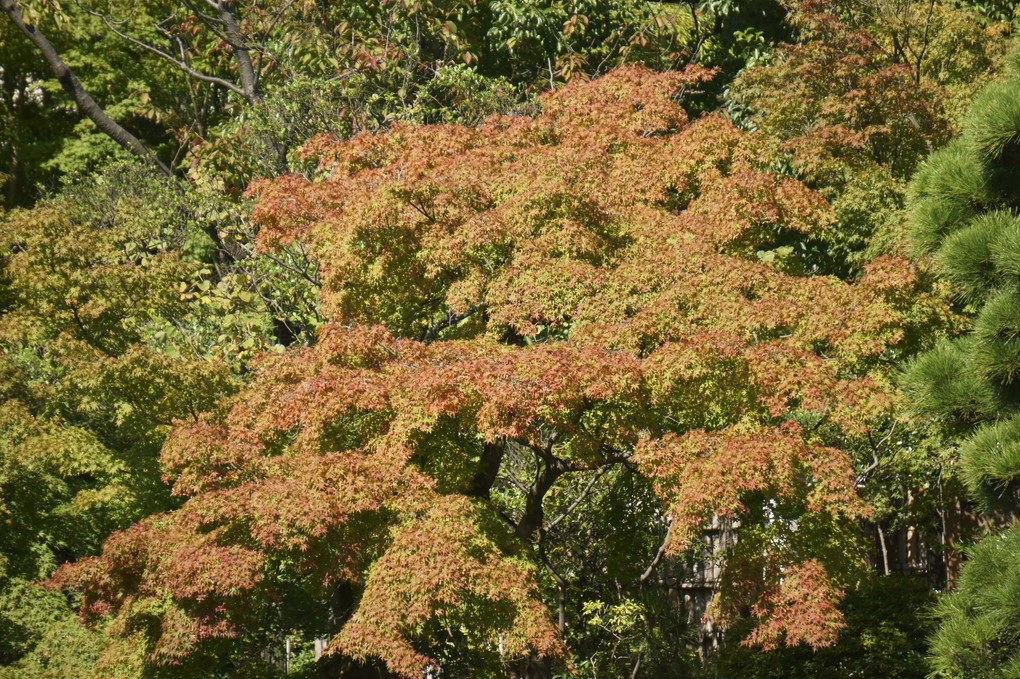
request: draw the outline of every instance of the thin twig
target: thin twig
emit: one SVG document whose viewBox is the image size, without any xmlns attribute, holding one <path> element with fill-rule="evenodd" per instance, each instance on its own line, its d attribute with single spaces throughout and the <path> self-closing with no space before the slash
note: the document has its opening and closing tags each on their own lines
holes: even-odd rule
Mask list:
<svg viewBox="0 0 1020 679">
<path fill-rule="evenodd" d="M 101 13 L 83 6 L 76 0 L 75 4 L 81 9 L 92 16 L 100 18 L 111 32 L 130 43 L 160 57 L 178 67 L 181 71 L 198 80 L 221 86 L 241 96 L 245 96 L 243 90 L 234 84 L 224 79 L 199 72 L 182 59 L 178 59 L 158 48 L 135 38 L 119 30 L 115 22 L 105 15 Z M 181 45 L 182 57 L 184 54 L 183 45 Z"/>
<path fill-rule="evenodd" d="M 610 468 L 608 465 L 600 469 L 591 479 L 579 496 L 558 516 L 545 526 L 543 530 L 550 531 L 564 519 L 585 500 L 591 491 L 594 485 Z"/>
</svg>

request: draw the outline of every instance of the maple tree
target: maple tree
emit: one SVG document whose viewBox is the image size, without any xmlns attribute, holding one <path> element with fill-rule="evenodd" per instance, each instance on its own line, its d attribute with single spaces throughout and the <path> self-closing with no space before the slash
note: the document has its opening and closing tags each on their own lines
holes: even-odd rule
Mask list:
<svg viewBox="0 0 1020 679">
<path fill-rule="evenodd" d="M 899 362 L 959 325 L 926 261 L 908 264 L 903 240 L 906 180 L 921 157 L 950 136 L 964 104 L 1000 63 L 1007 27 L 965 9 L 974 6 L 1002 21 L 1007 3 L 726 0 L 678 3 L 508 2 L 195 3 L 233 10 L 243 41 L 222 41 L 220 19 L 194 16 L 189 2 L 32 2 L 14 3 L 49 39 L 108 113 L 187 179 L 178 183 L 109 159 L 115 146 L 74 111 L 28 41 L 0 24 L 0 167 L 9 205 L 34 200 L 34 186 L 63 186 L 33 210 L 0 213 L 0 512 L 11 529 L 0 536 L 0 677 L 93 676 L 273 676 L 285 639 L 296 643 L 290 674 L 358 676 L 439 667 L 444 676 L 548 674 L 552 663 L 577 676 L 686 676 L 714 671 L 693 650 L 701 608 L 681 601 L 688 570 L 705 558 L 701 527 L 738 524 L 739 539 L 708 619 L 727 634 L 717 667 L 751 676 L 876 671 L 919 677 L 920 595 L 889 621 L 868 595 L 897 585 L 864 572 L 858 517 L 877 535 L 871 565 L 887 575 L 898 567 L 889 541 L 905 526 L 934 535 L 944 519 L 959 423 L 939 417 L 908 420 L 891 384 Z M 604 72 L 620 62 L 713 64 L 715 77 L 624 72 L 532 101 L 535 91 Z M 110 533 L 134 524 L 108 542 L 106 556 L 64 570 L 56 580 L 72 594 L 37 586 L 60 562 L 98 554 Z M 992 553 L 989 569 L 963 586 L 984 607 L 1002 566 Z M 264 66 L 247 96 L 235 56 L 239 45 Z M 955 271 L 968 296 L 957 309 L 978 305 L 981 286 Z M 312 663 L 312 639 L 332 639 L 327 659 Z M 296 173 L 239 193 L 251 177 Z M 194 79 L 175 60 L 223 81 Z M 919 199 L 936 220 L 946 204 Z M 84 595 L 86 628 L 71 613 Z M 827 503 L 816 479 L 834 479 Z"/>
<path fill-rule="evenodd" d="M 728 107 L 737 121 L 761 132 L 775 144 L 775 166 L 801 179 L 828 200 L 836 219 L 816 234 L 816 242 L 794 244 L 799 248 L 816 248 L 811 255 L 819 271 L 852 278 L 878 254 L 892 252 L 913 259 L 908 233 L 907 186 L 910 177 L 929 150 L 944 144 L 959 124 L 960 109 L 1003 59 L 1009 25 L 989 21 L 955 2 L 873 2 L 866 0 L 791 2 L 790 22 L 798 29 L 797 40 L 776 47 L 773 54 L 742 71 L 729 91 Z M 943 532 L 945 518 L 958 493 L 945 470 L 950 458 L 943 435 L 899 407 L 890 410 L 888 419 L 862 437 L 838 437 L 839 445 L 853 455 L 861 474 L 861 492 L 874 509 L 871 522 L 876 534 L 876 563 L 887 575 L 895 558 L 886 541 L 908 526 L 936 541 Z M 926 346 L 920 345 L 898 352 L 892 359 L 897 361 Z M 929 262 L 919 261 L 921 276 L 932 278 Z M 935 288 L 947 294 L 945 284 L 933 281 Z M 945 587 L 934 582 L 942 577 L 931 573 L 933 588 Z M 924 340 L 929 344 L 939 335 L 937 330 Z"/>
<path fill-rule="evenodd" d="M 903 219 L 907 179 L 929 151 L 946 143 L 957 123 L 962 108 L 1002 59 L 1008 24 L 986 22 L 976 14 L 945 1 L 922 4 L 905 2 L 877 3 L 866 0 L 816 0 L 791 3 L 790 22 L 800 31 L 798 41 L 777 46 L 774 56 L 741 72 L 730 90 L 730 108 L 777 143 L 777 160 L 829 200 L 838 218 L 819 238 L 824 244 L 826 270 L 847 275 L 880 252 L 894 250 L 906 254 Z"/>
<path fill-rule="evenodd" d="M 929 609 L 935 604 L 935 594 L 926 584 L 911 576 L 878 574 L 848 592 L 841 606 L 847 627 L 842 631 L 836 644 L 818 649 L 806 646 L 788 647 L 763 653 L 756 647 L 740 646 L 728 640 L 725 649 L 707 663 L 711 669 L 705 674 L 711 677 L 745 676 L 754 679 L 816 679 L 827 676 L 870 676 L 927 677 L 930 669 L 926 663 L 928 626 L 922 612 Z"/>
<path fill-rule="evenodd" d="M 53 581 L 82 592 L 86 617 L 112 620 L 122 640 L 107 648 L 107 661 L 127 651 L 158 667 L 185 669 L 223 652 L 258 654 L 260 630 L 301 623 L 279 618 L 293 596 L 319 603 L 315 634 L 332 633 L 331 652 L 362 661 L 377 659 L 403 677 L 470 657 L 472 667 L 521 663 L 533 673 L 550 659 L 571 657 L 563 642 L 568 584 L 549 557 L 557 538 L 556 491 L 567 480 L 626 467 L 647 479 L 657 501 L 654 524 L 667 529 L 632 586 L 649 586 L 656 567 L 687 549 L 712 514 L 740 520 L 741 536 L 713 614 L 720 623 L 750 609 L 759 622 L 751 642 L 826 645 L 840 629 L 839 593 L 861 567 L 852 522 L 868 512 L 856 493 L 851 461 L 817 430 L 858 432 L 890 406 L 883 355 L 948 315 L 942 300 L 924 292 L 912 266 L 891 256 L 876 258 L 853 283 L 815 274 L 810 260 L 763 256 L 814 235 L 834 218 L 823 198 L 794 179 L 769 173 L 769 146 L 716 114 L 691 122 L 672 96 L 710 77 L 702 68 L 662 74 L 631 66 L 542 96 L 539 117 L 491 117 L 476 127 L 396 125 L 377 135 L 314 138 L 302 152 L 319 167 L 311 178 L 291 174 L 253 186 L 259 246 L 268 251 L 302 242 L 319 265 L 322 324 L 315 345 L 261 358 L 249 384 L 205 414 L 180 418 L 163 447 L 161 462 L 181 506 L 111 536 L 100 555 L 63 568 Z M 558 625 L 541 598 L 549 583 L 560 592 Z M 561 513 L 567 516 L 587 499 L 582 492 Z"/>
</svg>

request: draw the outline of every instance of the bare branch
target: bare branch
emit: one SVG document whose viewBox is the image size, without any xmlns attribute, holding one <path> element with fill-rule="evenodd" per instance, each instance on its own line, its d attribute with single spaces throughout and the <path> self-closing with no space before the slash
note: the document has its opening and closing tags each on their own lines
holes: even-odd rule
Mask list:
<svg viewBox="0 0 1020 679">
<path fill-rule="evenodd" d="M 454 325 L 472 316 L 485 308 L 485 304 L 481 303 L 469 308 L 464 314 L 454 314 L 450 311 L 439 321 L 431 325 L 423 335 L 421 341 L 424 343 L 428 343 L 435 340 L 435 339 L 441 331 Z"/>
<path fill-rule="evenodd" d="M 935 4 L 935 0 L 930 0 L 929 6 L 925 23 L 924 33 L 923 33 L 921 50 L 917 57 L 916 67 L 915 82 L 920 85 L 923 60 L 926 52 L 929 46 L 929 35 Z"/>
<path fill-rule="evenodd" d="M 297 0 L 288 0 L 288 2 L 278 9 L 278 10 L 270 23 L 262 34 L 260 40 L 264 41 L 276 27 L 284 15 Z M 256 69 L 256 77 L 261 77 L 262 68 L 263 64 L 264 50 L 260 49 Z"/>
<path fill-rule="evenodd" d="M 565 632 L 566 624 L 565 618 L 566 604 L 566 581 L 552 566 L 546 553 L 545 546 L 545 539 L 546 535 L 544 531 L 540 531 L 538 543 L 538 554 L 547 571 L 557 584 L 558 594 L 558 628 L 561 635 Z"/>
<path fill-rule="evenodd" d="M 644 584 L 651 576 L 663 557 L 665 552 L 666 547 L 670 539 L 673 526 L 673 522 L 671 519 L 668 525 L 666 534 L 653 560 L 639 578 L 639 584 Z"/>
<path fill-rule="evenodd" d="M 891 438 L 896 428 L 896 421 L 894 421 L 888 432 L 877 442 L 873 441 L 871 435 L 870 430 L 867 435 L 869 443 L 872 449 L 872 463 L 857 475 L 856 484 L 859 487 L 863 486 L 869 475 L 880 466 L 881 462 L 878 454 L 881 446 Z"/>
<path fill-rule="evenodd" d="M 222 22 L 219 17 L 210 15 L 203 12 L 190 0 L 182 0 L 183 4 L 192 11 L 195 17 L 197 18 L 218 38 L 229 45 L 230 41 L 222 30 Z"/>
<path fill-rule="evenodd" d="M 609 469 L 609 465 L 600 469 L 591 479 L 584 489 L 578 496 L 563 512 L 544 527 L 543 531 L 550 531 L 565 518 L 587 498 L 597 481 L 602 478 Z"/>
</svg>

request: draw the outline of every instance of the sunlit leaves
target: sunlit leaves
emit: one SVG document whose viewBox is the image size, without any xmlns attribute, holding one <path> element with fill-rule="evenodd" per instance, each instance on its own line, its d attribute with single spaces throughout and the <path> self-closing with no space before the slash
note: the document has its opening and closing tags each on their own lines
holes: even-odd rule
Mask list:
<svg viewBox="0 0 1020 679">
<path fill-rule="evenodd" d="M 864 515 L 848 457 L 794 419 L 821 421 L 838 431 L 855 432 L 889 408 L 881 359 L 947 313 L 940 300 L 924 293 L 911 266 L 891 256 L 871 261 L 855 283 L 814 275 L 782 245 L 810 238 L 834 219 L 823 198 L 799 182 L 768 172 L 772 150 L 719 115 L 691 122 L 673 97 L 710 75 L 701 69 L 662 74 L 626 67 L 592 82 L 578 82 L 543 97 L 540 116 L 488 118 L 476 127 L 402 125 L 346 141 L 317 136 L 303 150 L 319 167 L 314 179 L 291 175 L 253 186 L 261 252 L 305 247 L 318 267 L 323 324 L 316 345 L 260 358 L 249 385 L 206 415 L 182 417 L 163 448 L 162 464 L 184 506 L 113 537 L 102 557 L 64 569 L 60 580 L 86 591 L 86 608 L 125 621 L 165 600 L 164 625 L 143 640 L 151 662 L 163 663 L 244 631 L 280 595 L 268 572 L 293 566 L 319 599 L 341 583 L 357 592 L 353 613 L 334 628 L 331 649 L 357 658 L 374 657 L 408 678 L 438 660 L 425 651 L 435 630 L 469 627 L 459 651 L 493 663 L 535 654 L 566 654 L 538 595 L 533 509 L 500 506 L 514 491 L 477 487 L 481 461 L 493 448 L 532 453 L 547 472 L 596 475 L 623 463 L 647 478 L 662 504 L 646 512 L 671 518 L 670 554 L 681 553 L 712 514 L 746 522 L 747 556 L 748 573 L 769 554 L 779 555 L 755 587 L 743 587 L 735 571 L 728 600 L 761 614 L 763 641 L 826 643 L 840 623 L 833 602 L 857 560 L 852 540 L 842 531 L 820 530 Z M 555 484 L 527 501 L 533 505 L 557 494 Z M 805 606 L 816 610 L 816 617 L 794 620 Z M 778 262 L 758 254 L 782 251 Z"/>
</svg>

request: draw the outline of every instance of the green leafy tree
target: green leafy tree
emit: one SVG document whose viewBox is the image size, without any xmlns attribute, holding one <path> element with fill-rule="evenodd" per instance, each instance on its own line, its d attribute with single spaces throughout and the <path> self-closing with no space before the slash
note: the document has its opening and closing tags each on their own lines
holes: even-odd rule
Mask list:
<svg viewBox="0 0 1020 679">
<path fill-rule="evenodd" d="M 170 356 L 174 318 L 187 321 L 188 307 L 178 287 L 201 268 L 202 244 L 209 237 L 189 216 L 174 185 L 134 166 L 117 180 L 114 172 L 34 210 L 17 210 L 5 215 L 0 237 L 3 256 L 0 280 L 0 388 L 4 400 L 0 417 L 0 568 L 0 623 L 4 628 L 0 664 L 19 663 L 17 673 L 53 653 L 63 632 L 82 640 L 83 648 L 96 647 L 96 635 L 69 629 L 78 626 L 63 597 L 31 584 L 50 575 L 59 563 L 97 552 L 109 533 L 175 504 L 162 482 L 157 456 L 171 421 L 204 409 L 236 388 L 230 369 L 193 353 Z M 75 664 L 73 656 L 64 653 L 55 662 Z"/>
<path fill-rule="evenodd" d="M 957 121 L 959 102 L 969 99 L 994 67 L 1004 52 L 1003 25 L 987 26 L 975 15 L 941 1 L 922 7 L 915 3 L 844 0 L 792 3 L 791 23 L 799 30 L 799 41 L 779 46 L 770 58 L 743 71 L 729 90 L 729 105 L 737 117 L 778 144 L 776 164 L 808 183 L 828 199 L 838 217 L 831 231 L 822 236 L 827 267 L 846 275 L 876 253 L 894 250 L 905 252 L 903 214 L 906 181 L 930 150 L 947 142 Z"/>
<path fill-rule="evenodd" d="M 561 2 L 549 0 L 419 1 L 320 3 L 310 2 L 150 0 L 140 3 L 106 0 L 72 2 L 4 0 L 3 47 L 3 113 L 11 131 L 0 148 L 0 171 L 7 179 L 8 205 L 29 203 L 36 197 L 34 183 L 54 184 L 69 173 L 91 169 L 119 144 L 132 154 L 157 157 L 164 168 L 199 175 L 221 188 L 241 190 L 255 176 L 274 176 L 288 170 L 289 152 L 309 137 L 294 128 L 342 135 L 398 118 L 409 108 L 434 106 L 437 91 L 455 63 L 469 66 L 475 83 L 509 81 L 517 94 L 557 85 L 576 76 L 594 76 L 628 60 L 668 67 L 681 63 L 689 29 L 680 14 L 642 0 Z M 247 161 L 235 147 L 247 139 L 248 128 L 268 120 L 284 127 L 283 134 L 264 134 L 273 128 L 261 124 L 258 156 Z M 302 96 L 314 82 L 321 108 Z M 276 100 L 269 112 L 257 111 L 269 98 Z"/>
<path fill-rule="evenodd" d="M 1016 182 L 1020 150 L 1020 77 L 1012 66 L 1005 75 L 977 94 L 963 122 L 963 135 L 932 155 L 919 170 L 912 184 L 913 235 L 919 249 L 931 255 L 957 292 L 962 308 L 973 317 L 970 332 L 948 341 L 910 364 L 903 382 L 920 412 L 940 419 L 960 437 L 958 474 L 982 509 L 1014 512 L 1020 505 L 1020 462 L 1017 430 L 1018 376 L 1017 366 L 1020 307 L 1015 266 L 1020 229 L 1014 213 L 1020 202 L 1020 187 Z M 958 591 L 942 598 L 939 608 L 940 626 L 932 641 L 933 667 L 943 677 L 1014 677 L 1020 665 L 1020 618 L 1020 585 L 1015 566 L 1020 550 L 1020 528 L 1013 526 L 981 541 L 962 568 Z"/>
</svg>

